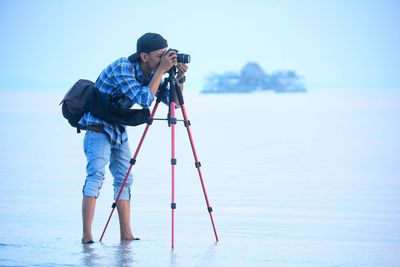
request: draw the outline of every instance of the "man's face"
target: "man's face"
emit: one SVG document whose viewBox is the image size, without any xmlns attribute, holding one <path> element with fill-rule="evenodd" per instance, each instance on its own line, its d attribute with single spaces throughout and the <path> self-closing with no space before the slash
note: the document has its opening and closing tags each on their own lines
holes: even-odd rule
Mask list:
<svg viewBox="0 0 400 267">
<path fill-rule="evenodd" d="M 154 71 L 155 70 L 156 70 L 160 63 L 162 57 L 167 50 L 167 48 L 161 48 L 163 49 L 156 50 L 151 52 L 147 54 L 148 56 L 148 58 L 147 63 L 150 69 Z"/>
</svg>

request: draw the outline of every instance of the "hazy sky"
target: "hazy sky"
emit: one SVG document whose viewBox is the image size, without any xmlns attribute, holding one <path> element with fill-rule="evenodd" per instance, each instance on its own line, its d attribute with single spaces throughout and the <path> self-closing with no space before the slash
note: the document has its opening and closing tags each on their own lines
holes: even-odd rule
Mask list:
<svg viewBox="0 0 400 267">
<path fill-rule="evenodd" d="M 247 61 L 256 61 L 268 72 L 279 70 L 293 69 L 305 78 L 306 86 L 314 88 L 400 88 L 400 0 L 333 0 L 329 1 L 309 0 L 274 0 L 220 1 L 212 0 L 192 1 L 121 1 L 96 1 L 68 0 L 40 1 L 0 0 L 1 59 L 0 64 L 0 88 L 67 88 L 78 78 L 96 79 L 101 70 L 115 59 L 135 52 L 137 38 L 146 32 L 158 32 L 168 40 L 170 47 L 192 55 L 188 76 L 188 85 L 195 90 L 200 90 L 207 76 L 212 72 L 239 71 Z"/>
</svg>

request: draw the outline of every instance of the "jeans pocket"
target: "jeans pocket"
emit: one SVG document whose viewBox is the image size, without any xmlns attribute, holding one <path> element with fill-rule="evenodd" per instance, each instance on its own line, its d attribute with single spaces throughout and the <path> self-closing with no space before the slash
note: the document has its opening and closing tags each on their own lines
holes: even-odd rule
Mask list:
<svg viewBox="0 0 400 267">
<path fill-rule="evenodd" d="M 84 138 L 84 151 L 87 157 L 89 158 L 94 155 L 100 155 L 105 154 L 106 150 L 111 148 L 110 147 L 110 143 L 105 134 L 92 131 L 87 131 Z"/>
</svg>

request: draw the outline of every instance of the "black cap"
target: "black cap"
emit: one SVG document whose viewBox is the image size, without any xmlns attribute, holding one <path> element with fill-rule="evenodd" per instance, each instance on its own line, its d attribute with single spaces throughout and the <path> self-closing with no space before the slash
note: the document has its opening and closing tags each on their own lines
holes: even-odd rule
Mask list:
<svg viewBox="0 0 400 267">
<path fill-rule="evenodd" d="M 135 53 L 128 57 L 128 59 L 132 62 L 136 61 L 140 58 L 140 53 L 144 52 L 145 53 L 149 53 L 153 51 L 168 47 L 167 40 L 164 39 L 160 34 L 154 33 L 147 33 L 143 35 L 137 40 L 137 46 L 136 53 Z"/>
</svg>

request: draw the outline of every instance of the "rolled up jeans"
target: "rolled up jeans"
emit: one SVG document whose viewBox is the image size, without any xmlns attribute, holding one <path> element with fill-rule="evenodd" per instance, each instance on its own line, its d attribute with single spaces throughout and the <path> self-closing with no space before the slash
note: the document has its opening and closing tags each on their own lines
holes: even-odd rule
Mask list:
<svg viewBox="0 0 400 267">
<path fill-rule="evenodd" d="M 86 174 L 86 180 L 82 190 L 84 196 L 98 198 L 105 176 L 105 166 L 109 163 L 109 168 L 111 173 L 114 178 L 114 200 L 116 199 L 130 164 L 131 155 L 128 140 L 122 144 L 115 144 L 111 143 L 109 136 L 105 133 L 90 131 L 90 130 L 86 132 L 84 139 L 84 151 L 87 159 Z M 130 200 L 131 196 L 130 190 L 133 179 L 132 174 L 130 174 L 124 187 L 119 200 Z"/>
</svg>

